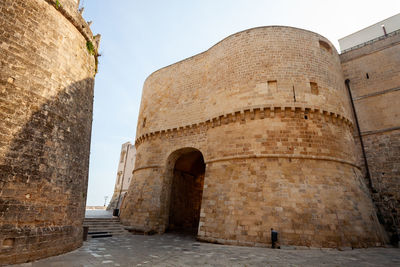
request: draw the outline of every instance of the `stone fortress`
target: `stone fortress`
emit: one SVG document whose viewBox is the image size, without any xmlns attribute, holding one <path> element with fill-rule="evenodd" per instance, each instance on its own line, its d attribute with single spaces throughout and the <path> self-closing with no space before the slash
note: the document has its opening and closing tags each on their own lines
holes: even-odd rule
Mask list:
<svg viewBox="0 0 400 267">
<path fill-rule="evenodd" d="M 399 230 L 400 170 L 399 105 L 400 67 L 400 23 L 395 23 L 397 28 L 390 29 L 377 25 L 379 31 L 360 43 L 360 36 L 346 38 L 340 43 L 349 43 L 351 47 L 339 55 L 333 45 L 321 35 L 297 28 L 275 26 L 250 29 L 231 35 L 204 52 L 156 71 L 147 78 L 144 85 L 135 145 L 137 151 L 135 167 L 128 194 L 121 208 L 121 219 L 124 224 L 138 231 L 163 233 L 168 230 L 192 231 L 200 240 L 225 244 L 260 246 L 269 244 L 271 227 L 279 231 L 281 244 L 320 247 L 356 247 L 379 246 L 395 240 Z M 388 21 L 398 20 L 398 15 Z"/>
<path fill-rule="evenodd" d="M 137 156 L 128 193 L 121 208 L 121 220 L 127 225 L 144 232 L 174 230 L 190 231 L 202 240 L 227 244 L 252 245 L 265 245 L 269 243 L 269 232 L 272 227 L 279 231 L 281 244 L 326 247 L 350 246 L 355 247 L 383 245 L 399 232 L 399 167 L 400 157 L 399 118 L 400 58 L 400 27 L 390 28 L 397 16 L 386 23 L 384 34 L 373 34 L 360 43 L 359 36 L 345 38 L 346 51 L 339 55 L 329 41 L 316 33 L 289 27 L 262 27 L 243 31 L 228 37 L 205 52 L 157 71 L 147 79 L 144 88 L 136 141 Z M 86 199 L 94 84 L 100 36 L 94 36 L 78 10 L 80 0 L 1 0 L 0 5 L 0 265 L 25 262 L 74 250 L 82 245 L 82 227 Z"/>
<path fill-rule="evenodd" d="M 94 78 L 97 67 L 97 52 L 100 36 L 93 36 L 89 26 L 78 11 L 79 0 L 1 0 L 0 5 L 0 251 L 0 265 L 30 261 L 74 250 L 82 245 L 82 223 L 84 218 L 87 187 L 92 115 Z"/>
</svg>

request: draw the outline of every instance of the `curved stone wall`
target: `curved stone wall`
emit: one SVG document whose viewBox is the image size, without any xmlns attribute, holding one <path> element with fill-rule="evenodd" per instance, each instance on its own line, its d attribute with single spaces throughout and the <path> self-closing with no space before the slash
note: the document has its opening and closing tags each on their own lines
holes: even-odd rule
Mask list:
<svg viewBox="0 0 400 267">
<path fill-rule="evenodd" d="M 171 163 L 168 159 L 174 151 L 187 147 L 196 148 L 203 153 L 206 169 L 198 235 L 200 239 L 213 242 L 244 245 L 260 245 L 269 243 L 270 227 L 280 231 L 280 244 L 325 247 L 351 246 L 356 247 L 376 245 L 383 242 L 381 230 L 372 203 L 355 162 L 350 108 L 338 54 L 330 42 L 320 35 L 300 29 L 276 26 L 250 29 L 228 37 L 205 52 L 157 71 L 148 77 L 144 86 L 136 139 L 137 157 L 133 178 L 120 218 L 124 223 L 144 231 L 153 230 L 163 232 L 168 224 L 168 216 L 171 181 Z"/>
<path fill-rule="evenodd" d="M 86 198 L 92 113 L 95 59 L 88 51 L 86 45 L 88 41 L 96 43 L 88 26 L 78 12 L 78 0 L 59 0 L 60 6 L 55 1 L 39 0 L 5 0 L 0 2 L 0 116 L 0 264 L 20 263 L 70 251 L 82 245 L 82 227 Z"/>
<path fill-rule="evenodd" d="M 146 133 L 202 122 L 212 118 L 247 109 L 253 109 L 265 107 L 291 107 L 308 108 L 321 110 L 349 118 L 349 111 L 339 58 L 333 46 L 324 38 L 317 34 L 289 27 L 269 27 L 243 31 L 228 37 L 205 52 L 157 71 L 148 77 L 144 86 L 137 135 L 139 137 Z M 318 85 L 318 95 L 311 93 L 310 81 Z M 328 49 L 319 42 L 329 45 Z M 142 124 L 146 118 L 145 128 Z M 294 93 L 296 99 L 294 103 Z"/>
</svg>

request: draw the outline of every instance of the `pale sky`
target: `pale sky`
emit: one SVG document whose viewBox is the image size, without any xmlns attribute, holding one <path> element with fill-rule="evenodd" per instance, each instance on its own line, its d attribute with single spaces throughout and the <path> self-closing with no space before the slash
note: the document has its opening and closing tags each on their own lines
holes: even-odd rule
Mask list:
<svg viewBox="0 0 400 267">
<path fill-rule="evenodd" d="M 101 53 L 99 71 L 96 77 L 93 126 L 92 135 L 88 197 L 87 205 L 103 205 L 105 195 L 110 201 L 114 188 L 121 144 L 128 141 L 134 142 L 136 134 L 136 127 L 143 83 L 147 76 L 158 69 L 204 51 L 231 34 L 250 28 L 262 26 L 277 25 L 291 26 L 311 30 L 328 38 L 339 51 L 338 39 L 399 13 L 400 13 L 400 0 L 346 0 L 325 1 L 307 0 L 172 0 L 81 0 L 81 6 L 85 7 L 84 16 L 86 20 L 94 22 L 91 27 L 94 34 L 100 33 L 102 37 L 100 48 Z"/>
</svg>

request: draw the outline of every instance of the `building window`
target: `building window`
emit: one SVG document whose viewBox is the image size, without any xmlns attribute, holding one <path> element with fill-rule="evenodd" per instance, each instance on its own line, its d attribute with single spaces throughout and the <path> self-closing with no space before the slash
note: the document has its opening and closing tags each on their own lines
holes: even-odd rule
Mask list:
<svg viewBox="0 0 400 267">
<path fill-rule="evenodd" d="M 276 91 L 277 89 L 277 81 L 275 80 L 272 80 L 268 81 L 268 90 L 271 91 Z"/>
<path fill-rule="evenodd" d="M 319 39 L 319 44 L 320 48 L 324 49 L 325 50 L 330 53 L 332 52 L 332 48 L 331 47 L 327 42 L 320 40 Z"/>
<path fill-rule="evenodd" d="M 314 82 L 310 82 L 311 92 L 312 94 L 317 95 L 319 94 L 319 91 L 318 84 Z"/>
</svg>

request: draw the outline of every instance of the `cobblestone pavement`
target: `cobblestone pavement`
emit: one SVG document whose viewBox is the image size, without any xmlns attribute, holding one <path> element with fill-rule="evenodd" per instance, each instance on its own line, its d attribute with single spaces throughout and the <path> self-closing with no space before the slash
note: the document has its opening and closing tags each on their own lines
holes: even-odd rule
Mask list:
<svg viewBox="0 0 400 267">
<path fill-rule="evenodd" d="M 16 266 L 50 267 L 105 266 L 400 266 L 400 249 L 392 248 L 374 248 L 339 251 L 335 249 L 296 249 L 292 248 L 276 249 L 249 247 L 228 246 L 197 242 L 193 237 L 175 234 L 165 234 L 152 236 L 134 235 L 128 235 L 117 237 L 89 240 L 79 249 L 66 254 Z"/>
</svg>

